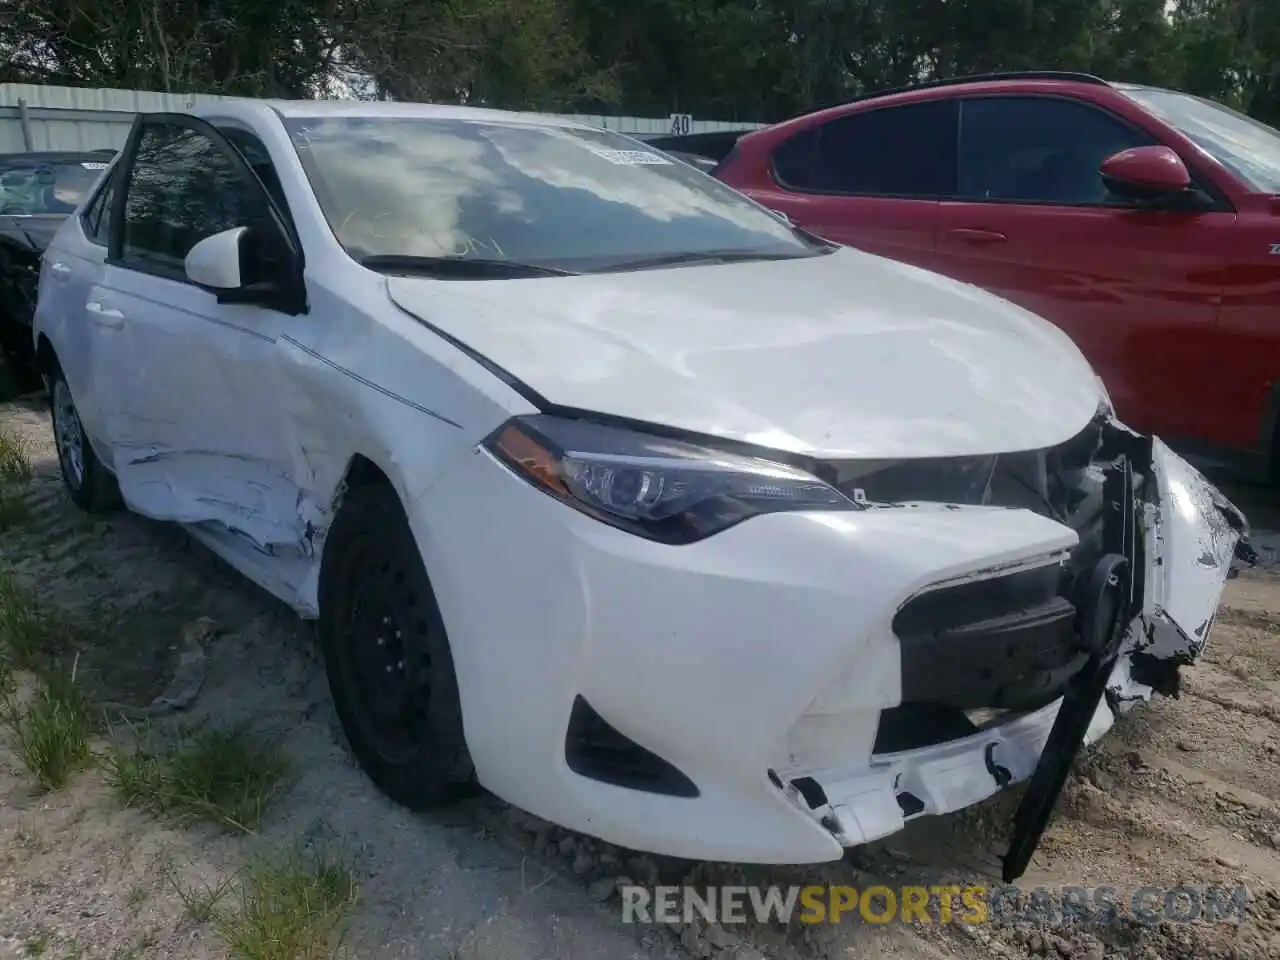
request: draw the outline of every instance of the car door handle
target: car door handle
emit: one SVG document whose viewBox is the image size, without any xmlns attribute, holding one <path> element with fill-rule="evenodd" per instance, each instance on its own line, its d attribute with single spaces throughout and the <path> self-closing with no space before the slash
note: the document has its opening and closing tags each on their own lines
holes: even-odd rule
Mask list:
<svg viewBox="0 0 1280 960">
<path fill-rule="evenodd" d="M 92 318 L 99 326 L 111 329 L 121 329 L 124 325 L 124 315 L 121 311 L 105 307 L 100 301 L 89 301 L 86 307 Z"/>
<path fill-rule="evenodd" d="M 1003 242 L 1008 240 L 1007 234 L 999 231 L 980 228 L 956 228 L 949 231 L 949 237 L 973 244 L 983 244 Z"/>
<path fill-rule="evenodd" d="M 63 262 L 53 262 L 50 268 L 52 276 L 59 281 L 65 281 L 71 278 L 72 268 L 67 264 Z"/>
</svg>

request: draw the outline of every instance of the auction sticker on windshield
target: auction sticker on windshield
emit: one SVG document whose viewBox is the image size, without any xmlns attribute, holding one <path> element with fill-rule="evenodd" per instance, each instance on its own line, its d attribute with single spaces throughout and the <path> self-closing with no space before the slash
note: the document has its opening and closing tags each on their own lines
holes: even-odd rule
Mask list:
<svg viewBox="0 0 1280 960">
<path fill-rule="evenodd" d="M 586 148 L 597 155 L 615 164 L 624 165 L 669 165 L 672 161 L 660 155 L 646 151 L 609 149 L 587 144 Z"/>
</svg>

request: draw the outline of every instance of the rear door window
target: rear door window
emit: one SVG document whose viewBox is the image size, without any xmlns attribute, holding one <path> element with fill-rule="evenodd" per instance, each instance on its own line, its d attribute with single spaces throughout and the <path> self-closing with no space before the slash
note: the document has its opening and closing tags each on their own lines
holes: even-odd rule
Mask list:
<svg viewBox="0 0 1280 960">
<path fill-rule="evenodd" d="M 801 191 L 857 196 L 939 199 L 954 192 L 956 177 L 956 100 L 944 99 L 855 112 L 807 130 L 781 145 L 774 154 L 774 172 L 781 185 Z"/>
</svg>

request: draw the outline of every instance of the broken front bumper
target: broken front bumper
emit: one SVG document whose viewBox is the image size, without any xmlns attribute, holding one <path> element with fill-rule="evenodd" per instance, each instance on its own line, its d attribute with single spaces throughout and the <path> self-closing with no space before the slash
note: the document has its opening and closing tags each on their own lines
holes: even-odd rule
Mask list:
<svg viewBox="0 0 1280 960">
<path fill-rule="evenodd" d="M 1106 733 L 1117 716 L 1158 692 L 1176 695 L 1180 667 L 1193 663 L 1205 647 L 1234 561 L 1253 562 L 1244 516 L 1196 470 L 1161 443 L 1114 427 L 1108 439 L 1114 459 L 1106 471 L 1102 552 L 1077 589 L 1075 627 L 1085 664 L 1072 675 L 1061 698 L 1049 705 L 966 737 L 929 747 L 875 756 L 870 767 L 850 777 L 791 778 L 785 788 L 847 847 L 891 834 L 915 817 L 956 811 L 985 799 L 1007 785 L 1029 779 L 1005 862 L 1004 880 L 1011 883 L 1024 872 L 1079 750 Z"/>
<path fill-rule="evenodd" d="M 1107 474 L 1109 514 L 1103 535 L 1109 550 L 1094 574 L 1095 596 L 1087 594 L 1080 624 L 1091 653 L 1085 668 L 1070 681 L 1015 818 L 1013 837 L 1004 859 L 1003 880 L 1012 882 L 1024 874 L 1074 762 L 1107 696 L 1114 705 L 1132 704 L 1135 679 L 1139 698 L 1153 689 L 1176 694 L 1180 666 L 1193 662 L 1203 649 L 1220 604 L 1222 591 L 1236 556 L 1252 561 L 1245 517 L 1192 467 L 1172 454 L 1161 442 L 1130 436 Z M 1131 494 L 1134 469 L 1145 472 L 1147 495 L 1140 503 Z M 1118 668 L 1127 672 L 1118 684 L 1114 675 Z"/>
<path fill-rule="evenodd" d="M 960 809 L 1037 772 L 1060 716 L 1063 685 L 1101 672 L 1106 689 L 1087 710 L 1086 729 L 1053 752 L 1048 787 L 1084 739 L 1102 735 L 1119 712 L 1175 685 L 1177 664 L 1191 662 L 1203 647 L 1244 522 L 1237 512 L 1165 446 L 1112 426 L 1097 471 L 1113 478 L 1090 488 L 1089 521 L 1056 519 L 1045 510 L 931 503 L 842 513 L 800 512 L 757 517 L 695 544 L 673 547 L 644 540 L 595 521 L 539 493 L 484 452 L 468 457 L 411 506 L 410 517 L 440 599 L 458 674 L 467 740 L 481 783 L 503 798 L 552 822 L 634 849 L 699 859 L 795 864 L 837 859 L 844 848 L 894 833 L 914 817 Z M 1073 595 L 1071 620 L 1042 574 L 1095 586 L 1095 599 L 1122 590 L 1121 630 L 1076 629 L 1073 618 L 1089 597 Z M 891 720 L 928 696 L 965 723 L 917 741 L 890 736 Z M 937 627 L 906 630 L 917 600 L 939 599 Z M 986 705 L 1000 708 L 992 718 L 964 719 Z M 949 615 L 952 597 L 980 600 Z M 1024 588 L 1037 596 L 1034 604 L 1010 604 Z M 941 650 L 930 645 L 938 632 L 949 632 Z M 1063 650 L 1087 633 L 1094 642 Z M 1035 816 L 1022 832 L 1034 842 Z"/>
</svg>

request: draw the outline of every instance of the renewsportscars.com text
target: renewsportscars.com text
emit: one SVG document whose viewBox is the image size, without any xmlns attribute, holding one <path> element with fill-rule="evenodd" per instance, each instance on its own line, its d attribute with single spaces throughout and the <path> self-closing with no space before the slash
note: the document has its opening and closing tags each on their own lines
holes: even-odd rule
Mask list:
<svg viewBox="0 0 1280 960">
<path fill-rule="evenodd" d="M 697 920 L 724 925 L 749 922 L 786 924 L 794 920 L 806 924 L 846 922 L 975 924 L 1060 923 L 1069 920 L 1103 922 L 1122 915 L 1141 923 L 1244 922 L 1251 901 L 1247 888 L 1185 885 L 1174 887 L 1149 886 L 1132 889 L 1069 886 L 1024 890 L 1016 886 L 948 885 L 890 887 L 876 884 L 862 888 L 841 885 L 684 887 L 624 885 L 619 888 L 624 923 L 691 923 Z"/>
</svg>

